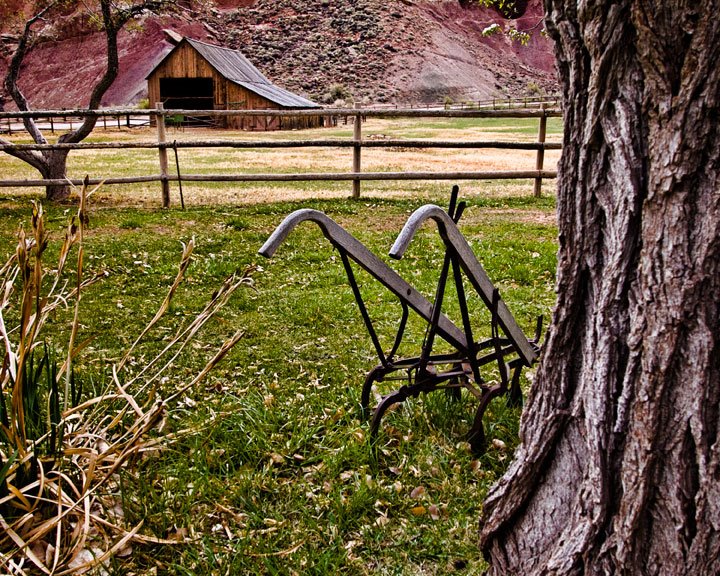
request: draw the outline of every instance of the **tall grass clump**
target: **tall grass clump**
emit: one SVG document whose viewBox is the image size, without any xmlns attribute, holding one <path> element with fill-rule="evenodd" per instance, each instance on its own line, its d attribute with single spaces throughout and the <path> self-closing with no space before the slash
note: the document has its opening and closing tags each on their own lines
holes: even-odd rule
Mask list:
<svg viewBox="0 0 720 576">
<path fill-rule="evenodd" d="M 80 194 L 79 207 L 68 226 L 55 259 L 41 204 L 34 202 L 29 231 L 19 228 L 16 250 L 0 268 L 0 486 L 0 573 L 19 574 L 33 573 L 64 574 L 84 572 L 118 554 L 129 551 L 133 542 L 155 542 L 160 540 L 141 534 L 142 521 L 133 526 L 125 526 L 121 474 L 132 474 L 134 465 L 144 452 L 166 440 L 161 435 L 166 407 L 204 378 L 244 334 L 239 330 L 212 356 L 200 372 L 179 383 L 171 394 L 163 397 L 159 383 L 169 373 L 184 350 L 239 286 L 251 284 L 251 268 L 227 278 L 202 310 L 178 329 L 159 353 L 138 355 L 143 362 L 131 361 L 145 337 L 164 317 L 191 261 L 194 239 L 184 245 L 177 275 L 157 311 L 121 359 L 99 375 L 88 390 L 83 390 L 84 375 L 74 368 L 76 358 L 89 341 L 77 342 L 82 319 L 81 294 L 105 275 L 104 271 L 84 278 L 84 238 L 88 223 L 87 199 L 90 195 L 85 185 Z M 61 322 L 67 310 L 70 317 L 59 338 L 46 336 L 46 324 Z"/>
</svg>

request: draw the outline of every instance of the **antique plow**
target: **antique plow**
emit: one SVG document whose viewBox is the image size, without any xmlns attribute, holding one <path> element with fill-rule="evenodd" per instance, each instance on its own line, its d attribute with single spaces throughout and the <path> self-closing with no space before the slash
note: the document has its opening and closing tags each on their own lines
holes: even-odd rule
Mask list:
<svg viewBox="0 0 720 576">
<path fill-rule="evenodd" d="M 457 398 L 461 388 L 466 388 L 479 402 L 468 438 L 474 452 L 482 452 L 486 446 L 482 420 L 486 408 L 495 397 L 507 394 L 510 401 L 521 402 L 520 376 L 523 366 L 532 366 L 538 355 L 538 345 L 542 322 L 539 317 L 534 338 L 529 340 L 519 327 L 457 226 L 465 206 L 465 202 L 457 203 L 458 187 L 454 186 L 448 211 L 434 205 L 426 205 L 415 211 L 406 223 L 390 251 L 390 257 L 401 259 L 415 233 L 425 220 L 434 219 L 445 246 L 445 256 L 436 289 L 435 298 L 432 303 L 339 225 L 322 212 L 304 208 L 288 215 L 258 252 L 269 259 L 292 230 L 303 221 L 312 221 L 318 224 L 324 235 L 338 251 L 359 309 L 379 359 L 379 364 L 367 374 L 362 390 L 361 403 L 364 414 L 368 413 L 373 383 L 392 379 L 407 382 L 396 390 L 384 396 L 375 409 L 370 426 L 371 438 L 376 437 L 383 416 L 390 406 L 421 394 L 441 389 L 450 390 Z M 383 349 L 356 281 L 351 260 L 365 270 L 397 297 L 402 309 L 402 313 L 392 347 L 387 353 Z M 463 275 L 491 313 L 491 336 L 481 342 L 474 339 L 466 296 Z M 410 308 L 428 323 L 419 356 L 398 359 L 396 355 L 403 338 Z M 455 325 L 442 311 L 447 284 L 453 278 L 462 320 L 462 328 Z M 498 374 L 494 382 L 485 382 L 480 369 L 491 364 L 496 365 Z M 455 348 L 451 353 L 433 353 L 437 336 Z"/>
</svg>

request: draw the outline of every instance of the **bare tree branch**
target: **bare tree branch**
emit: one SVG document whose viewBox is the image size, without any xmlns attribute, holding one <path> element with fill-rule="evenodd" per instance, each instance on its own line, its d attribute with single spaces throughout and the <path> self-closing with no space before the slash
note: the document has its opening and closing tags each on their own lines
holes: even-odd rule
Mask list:
<svg viewBox="0 0 720 576">
<path fill-rule="evenodd" d="M 102 29 L 106 36 L 106 46 L 107 50 L 105 71 L 92 89 L 88 106 L 88 110 L 95 110 L 100 107 L 103 96 L 111 86 L 119 73 L 118 34 L 127 22 L 147 12 L 157 12 L 176 5 L 176 0 L 142 0 L 117 3 L 113 0 L 97 0 L 99 4 Z M 30 105 L 17 84 L 25 57 L 31 48 L 32 28 L 35 23 L 47 16 L 51 10 L 61 4 L 62 0 L 51 0 L 47 6 L 26 22 L 16 50 L 12 58 L 4 83 L 5 89 L 21 111 L 30 111 Z M 5 149 L 7 153 L 33 166 L 45 179 L 61 179 L 65 177 L 68 150 L 21 151 Z M 58 139 L 58 143 L 76 143 L 85 139 L 93 131 L 98 117 L 86 117 L 80 126 L 75 130 L 62 135 Z M 25 128 L 37 145 L 48 143 L 33 118 L 23 118 Z M 46 189 L 46 195 L 49 200 L 61 200 L 68 197 L 70 192 L 68 186 L 48 185 Z M 87 10 L 92 13 L 95 2 L 84 3 Z"/>
<path fill-rule="evenodd" d="M 113 7 L 112 0 L 100 0 L 102 19 L 106 37 L 107 57 L 105 73 L 93 88 L 87 109 L 93 110 L 99 108 L 103 96 L 115 81 L 119 72 L 119 62 L 117 41 L 119 32 L 128 21 L 146 12 L 157 12 L 175 3 L 171 0 L 148 0 L 122 8 Z M 59 142 L 75 143 L 84 140 L 92 131 L 97 121 L 96 117 L 87 116 L 76 131 L 61 135 Z"/>
<path fill-rule="evenodd" d="M 27 111 L 30 109 L 27 100 L 18 85 L 18 78 L 22 64 L 27 53 L 32 31 L 32 27 L 38 20 L 42 20 L 46 13 L 52 9 L 57 4 L 59 0 L 55 0 L 26 22 L 23 32 L 20 37 L 18 45 L 12 58 L 4 81 L 4 87 L 7 92 L 12 98 L 20 111 Z M 23 118 L 23 122 L 26 130 L 37 144 L 43 144 L 48 143 L 37 127 L 34 119 L 30 118 Z"/>
<path fill-rule="evenodd" d="M 7 147 L 4 152 L 30 165 L 41 173 L 45 166 L 45 159 L 41 152 L 33 150 L 15 150 Z M 14 143 L 10 141 L 0 137 L 0 145 L 6 145 L 10 146 Z M 45 143 L 36 141 L 36 143 Z"/>
</svg>

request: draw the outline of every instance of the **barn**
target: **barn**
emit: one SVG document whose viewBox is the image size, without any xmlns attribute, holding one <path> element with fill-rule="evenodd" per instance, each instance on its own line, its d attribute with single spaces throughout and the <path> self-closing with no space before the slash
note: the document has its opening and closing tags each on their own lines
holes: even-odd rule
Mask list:
<svg viewBox="0 0 720 576">
<path fill-rule="evenodd" d="M 275 85 L 266 78 L 240 51 L 214 45 L 183 37 L 176 45 L 147 76 L 148 88 L 148 99 L 151 105 L 161 101 L 166 109 L 203 110 L 262 110 L 269 109 L 292 110 L 321 109 L 320 105 Z M 312 128 L 322 126 L 324 119 L 322 114 L 297 117 L 269 116 L 216 116 L 213 120 L 222 127 L 243 130 L 271 130 Z"/>
</svg>

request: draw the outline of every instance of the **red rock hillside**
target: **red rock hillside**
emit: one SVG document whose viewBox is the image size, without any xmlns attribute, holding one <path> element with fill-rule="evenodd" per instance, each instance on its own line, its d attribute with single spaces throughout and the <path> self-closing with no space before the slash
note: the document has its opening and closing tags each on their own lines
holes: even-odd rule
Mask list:
<svg viewBox="0 0 720 576">
<path fill-rule="evenodd" d="M 125 28 L 120 37 L 121 74 L 103 99 L 106 106 L 121 106 L 137 104 L 146 94 L 145 77 L 172 47 L 162 30 L 166 29 L 211 43 L 239 49 L 276 84 L 322 103 L 331 103 L 344 93 L 368 104 L 391 102 L 410 104 L 441 101 L 447 98 L 460 101 L 555 92 L 554 59 L 549 41 L 542 35 L 542 0 L 529 0 L 521 17 L 507 21 L 496 10 L 477 7 L 472 1 L 464 8 L 458 0 L 285 0 L 279 9 L 276 0 L 217 0 L 198 8 L 192 4 L 175 15 L 149 15 Z M 38 38 L 22 69 L 20 85 L 34 109 L 74 108 L 86 106 L 90 89 L 104 69 L 104 35 L 94 32 L 86 15 L 70 13 L 37 27 Z M 23 10 L 22 0 L 7 0 L 0 7 L 0 56 L 0 73 L 4 77 L 9 57 L 16 44 L 11 14 Z M 483 31 L 493 24 L 531 33 L 527 46 L 511 40 L 507 34 L 483 35 Z M 6 99 L 6 109 L 14 108 Z"/>
</svg>

